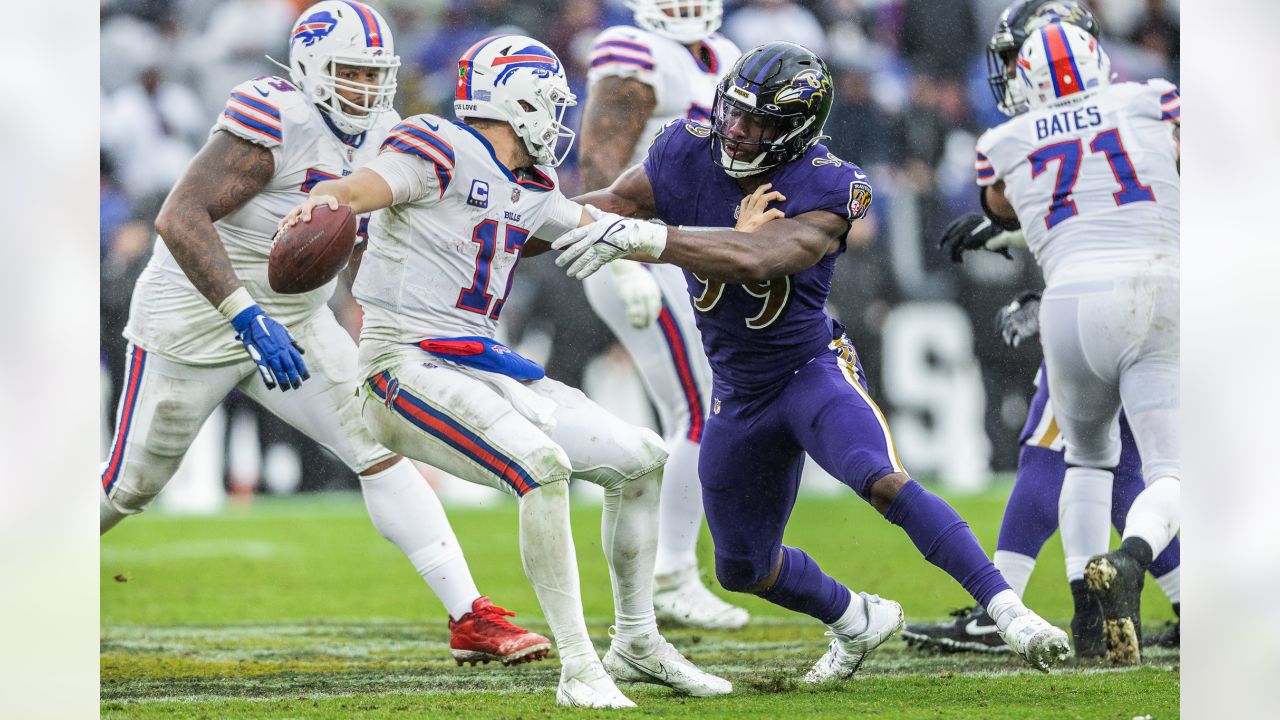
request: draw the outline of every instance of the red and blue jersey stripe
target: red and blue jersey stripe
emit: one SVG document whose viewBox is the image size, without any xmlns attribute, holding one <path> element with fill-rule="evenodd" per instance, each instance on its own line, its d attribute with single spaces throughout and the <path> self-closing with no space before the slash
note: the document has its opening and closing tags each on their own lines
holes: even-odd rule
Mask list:
<svg viewBox="0 0 1280 720">
<path fill-rule="evenodd" d="M 346 4 L 353 8 L 362 23 L 367 47 L 372 48 L 380 48 L 384 47 L 383 31 L 376 15 L 370 8 L 362 3 L 349 0 L 344 0 Z"/>
<path fill-rule="evenodd" d="M 260 98 L 256 98 L 238 91 L 232 91 L 222 114 L 244 128 L 277 142 L 282 141 L 282 124 L 280 111 L 273 105 Z"/>
<path fill-rule="evenodd" d="M 1050 64 L 1050 69 L 1056 96 L 1060 98 L 1084 91 L 1083 83 L 1072 52 L 1067 35 L 1060 24 L 1055 23 L 1046 26 L 1042 35 L 1046 56 Z"/>
<path fill-rule="evenodd" d="M 590 58 L 590 67 L 595 68 L 603 65 L 618 64 L 636 66 L 648 70 L 654 70 L 654 58 L 650 49 L 642 43 L 619 39 L 600 40 L 594 44 Z"/>
<path fill-rule="evenodd" d="M 491 472 L 521 497 L 540 486 L 521 465 L 441 410 L 434 407 L 424 399 L 417 397 L 403 387 L 391 376 L 390 372 L 385 371 L 367 380 L 376 397 L 384 401 L 392 410 L 429 435 L 442 441 L 449 447 Z"/>
<path fill-rule="evenodd" d="M 671 356 L 690 417 L 690 425 L 686 438 L 693 442 L 700 442 L 706 419 L 706 409 L 695 379 L 692 364 L 686 343 L 670 307 L 664 299 L 657 321 Z"/>
<path fill-rule="evenodd" d="M 1161 120 L 1174 121 L 1180 120 L 1180 99 L 1178 90 L 1175 89 L 1161 96 Z"/>
<path fill-rule="evenodd" d="M 451 145 L 438 135 L 425 127 L 407 121 L 399 124 L 393 128 L 382 145 L 383 149 L 390 149 L 415 156 L 433 164 L 440 183 L 442 196 L 451 181 L 455 162 L 455 153 Z"/>
<path fill-rule="evenodd" d="M 116 432 L 106 466 L 101 474 L 101 482 L 104 492 L 109 493 L 117 483 L 123 466 L 124 456 L 135 416 L 147 359 L 147 352 L 139 347 L 133 345 L 126 373 L 126 382 L 125 391 L 121 398 L 118 413 Z"/>
<path fill-rule="evenodd" d="M 996 175 L 990 159 L 981 152 L 976 153 L 975 167 L 978 178 L 982 180 L 990 179 Z"/>
</svg>

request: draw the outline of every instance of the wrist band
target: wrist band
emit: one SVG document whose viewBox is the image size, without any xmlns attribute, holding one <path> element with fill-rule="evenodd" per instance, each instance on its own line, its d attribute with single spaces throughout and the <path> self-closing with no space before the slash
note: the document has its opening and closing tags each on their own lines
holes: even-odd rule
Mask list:
<svg viewBox="0 0 1280 720">
<path fill-rule="evenodd" d="M 251 297 L 246 288 L 242 286 L 234 291 L 223 300 L 217 307 L 218 312 L 224 316 L 228 321 L 232 320 L 244 310 L 256 304 L 256 301 Z"/>
</svg>

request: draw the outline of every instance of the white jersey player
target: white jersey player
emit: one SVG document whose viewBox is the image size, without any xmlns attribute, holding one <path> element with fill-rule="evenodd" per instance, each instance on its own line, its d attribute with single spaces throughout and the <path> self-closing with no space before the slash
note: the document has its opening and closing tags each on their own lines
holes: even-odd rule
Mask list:
<svg viewBox="0 0 1280 720">
<path fill-rule="evenodd" d="M 460 123 L 425 114 L 409 118 L 391 130 L 378 157 L 349 177 L 320 184 L 281 226 L 306 218 L 317 204 L 348 204 L 358 213 L 377 210 L 370 227 L 370 244 L 353 290 L 366 315 L 360 343 L 363 418 L 375 437 L 394 450 L 471 481 L 504 490 L 519 499 L 521 555 L 563 661 L 557 703 L 598 707 L 633 706 L 610 678 L 664 684 L 697 696 L 729 693 L 730 683 L 697 669 L 658 634 L 652 602 L 659 480 L 667 453 L 656 433 L 623 423 L 572 388 L 545 377 L 542 368 L 492 340 L 520 258 L 547 250 L 545 240 L 592 220 L 583 208 L 562 195 L 554 168 L 566 155 L 574 133 L 560 122 L 567 107 L 576 104 L 558 58 L 543 44 L 525 36 L 501 35 L 483 39 L 461 56 L 454 109 Z M 568 479 L 582 479 L 605 487 L 601 539 L 611 571 L 616 614 L 615 634 L 603 664 L 594 652 L 583 617 L 568 511 Z"/>
<path fill-rule="evenodd" d="M 703 518 L 698 467 L 700 441 L 710 398 L 711 373 L 688 298 L 683 273 L 676 265 L 638 263 L 624 260 L 609 264 L 611 272 L 596 273 L 583 281 L 590 305 L 629 352 L 656 407 L 670 453 L 662 484 L 654 604 L 659 620 L 706 628 L 735 629 L 748 623 L 749 613 L 720 599 L 705 587 L 698 571 L 696 545 Z M 742 55 L 734 43 L 716 32 L 723 16 L 721 0 L 631 0 L 637 27 L 617 26 L 604 30 L 594 41 L 588 77 L 590 92 L 583 119 L 581 159 L 584 192 L 605 188 L 627 167 L 643 159 L 648 139 L 674 118 L 708 121 L 719 77 Z"/>
<path fill-rule="evenodd" d="M 1111 84 L 1108 56 L 1089 33 L 1073 25 L 1053 23 L 1032 33 L 1020 48 L 1009 90 L 1024 94 L 1029 111 L 985 133 L 978 141 L 976 169 L 985 207 L 996 222 L 1023 227 L 1028 245 L 1043 268 L 1047 284 L 1040 307 L 1040 324 L 1053 405 L 1065 442 L 1068 468 L 1060 502 L 1061 525 L 1069 578 L 1083 577 L 1102 602 L 1107 652 L 1113 661 L 1131 663 L 1140 659 L 1139 595 L 1146 568 L 1177 533 L 1180 488 L 1179 387 L 1179 154 L 1177 134 L 1180 110 L 1177 88 L 1165 81 Z M 1107 554 L 1113 471 L 1119 459 L 1118 413 L 1123 405 L 1140 451 L 1147 486 L 1130 509 L 1120 550 Z"/>
<path fill-rule="evenodd" d="M 232 389 L 238 389 L 331 451 L 359 475 L 369 513 L 378 530 L 405 553 L 450 612 L 453 654 L 459 660 L 497 659 L 511 664 L 546 656 L 548 639 L 508 624 L 501 610 L 479 595 L 439 501 L 413 465 L 374 440 L 359 417 L 355 345 L 326 304 L 334 284 L 304 294 L 282 295 L 270 290 L 266 268 L 278 218 L 307 196 L 317 181 L 346 175 L 373 157 L 398 116 L 391 108 L 398 64 L 389 27 L 378 13 L 362 3 L 331 0 L 311 6 L 294 25 L 290 45 L 290 78 L 259 77 L 234 88 L 204 147 L 168 198 L 155 223 L 162 239 L 135 288 L 125 335 L 130 341 L 125 390 L 120 403 L 115 437 L 101 475 L 100 528 L 103 534 L 126 516 L 142 512 L 170 479 L 205 420 Z"/>
</svg>

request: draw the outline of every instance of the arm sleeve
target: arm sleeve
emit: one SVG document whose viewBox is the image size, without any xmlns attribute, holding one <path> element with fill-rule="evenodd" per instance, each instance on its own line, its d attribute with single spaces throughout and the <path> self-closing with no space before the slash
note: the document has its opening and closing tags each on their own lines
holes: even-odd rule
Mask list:
<svg viewBox="0 0 1280 720">
<path fill-rule="evenodd" d="M 992 162 L 984 150 L 990 150 L 981 142 L 988 137 L 984 135 L 979 141 L 975 155 L 975 164 L 976 182 L 981 188 L 995 184 L 1000 178 Z"/>
<path fill-rule="evenodd" d="M 581 222 L 583 207 L 565 196 L 558 190 L 553 192 L 553 197 L 548 199 L 542 223 L 534 234 L 537 238 L 550 241 L 579 226 Z"/>
<path fill-rule="evenodd" d="M 406 121 L 395 126 L 384 141 L 379 155 L 365 166 L 381 175 L 392 189 L 395 204 L 441 198 L 448 188 L 454 171 L 455 154 L 451 144 L 439 134 L 430 130 L 425 124 Z"/>
<path fill-rule="evenodd" d="M 632 28 L 620 27 L 611 27 L 599 34 L 593 43 L 589 64 L 588 81 L 589 85 L 602 78 L 611 76 L 637 79 L 657 89 L 661 86 L 655 67 L 654 52 L 646 36 Z"/>
</svg>

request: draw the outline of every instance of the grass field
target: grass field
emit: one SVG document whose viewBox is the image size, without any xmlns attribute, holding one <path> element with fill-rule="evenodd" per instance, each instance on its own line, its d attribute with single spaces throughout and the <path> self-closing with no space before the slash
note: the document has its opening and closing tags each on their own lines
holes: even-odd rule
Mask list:
<svg viewBox="0 0 1280 720">
<path fill-rule="evenodd" d="M 457 668 L 449 656 L 443 610 L 398 551 L 374 532 L 357 494 L 257 500 L 250 508 L 233 508 L 218 516 L 195 518 L 150 513 L 127 521 L 104 538 L 101 556 L 101 707 L 103 718 L 455 718 L 605 717 L 608 713 L 556 708 L 553 691 L 560 667 L 555 659 L 510 669 L 493 664 Z M 872 655 L 854 680 L 839 686 L 811 691 L 795 681 L 825 648 L 821 625 L 754 598 L 733 596 L 754 614 L 747 630 L 731 633 L 671 629 L 665 635 L 700 665 L 735 682 L 735 694 L 712 700 L 681 698 L 660 687 L 622 687 L 641 706 L 628 715 L 649 717 L 896 718 L 1177 718 L 1180 660 L 1176 651 L 1151 651 L 1140 669 L 1118 671 L 1100 665 L 1040 674 L 1009 658 L 923 654 L 895 639 Z M 941 618 L 970 599 L 950 578 L 923 561 L 902 532 L 852 497 L 803 498 L 793 515 L 786 541 L 809 551 L 828 572 L 852 586 L 901 601 L 910 620 Z M 454 509 L 449 513 L 481 591 L 520 614 L 516 621 L 546 634 L 535 598 L 520 568 L 514 503 L 502 502 L 490 509 Z M 612 606 L 607 573 L 599 541 L 599 507 L 578 506 L 573 518 L 587 620 L 598 649 L 604 652 Z M 1057 537 L 1049 541 L 1026 600 L 1044 616 L 1064 626 L 1071 616 Z M 990 551 L 1008 488 L 953 500 Z M 1155 583 L 1148 583 L 1143 608 L 1149 628 L 1173 616 Z M 709 540 L 703 538 L 703 568 L 709 568 Z"/>
</svg>

